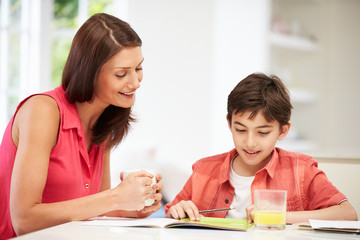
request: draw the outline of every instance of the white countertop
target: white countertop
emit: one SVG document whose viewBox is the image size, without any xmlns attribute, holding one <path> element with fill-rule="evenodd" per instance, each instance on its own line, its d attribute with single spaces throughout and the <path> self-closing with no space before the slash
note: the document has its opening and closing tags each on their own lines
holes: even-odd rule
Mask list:
<svg viewBox="0 0 360 240">
<path fill-rule="evenodd" d="M 223 240 L 221 239 L 230 240 L 239 240 L 243 239 L 248 240 L 322 240 L 353 239 L 360 239 L 360 235 L 323 232 L 324 231 L 302 230 L 297 230 L 295 226 L 287 226 L 286 230 L 274 231 L 259 230 L 252 228 L 246 232 L 238 231 L 219 230 L 192 228 L 157 228 L 135 227 L 118 227 L 96 226 L 86 226 L 82 225 L 82 222 L 72 222 L 64 224 L 42 230 L 21 236 L 15 239 L 23 240 L 42 239 L 60 240 L 71 239 L 85 239 L 89 240 L 94 239 L 144 239 L 148 240 L 157 239 L 185 239 L 189 240 L 193 239 L 200 240 Z"/>
</svg>

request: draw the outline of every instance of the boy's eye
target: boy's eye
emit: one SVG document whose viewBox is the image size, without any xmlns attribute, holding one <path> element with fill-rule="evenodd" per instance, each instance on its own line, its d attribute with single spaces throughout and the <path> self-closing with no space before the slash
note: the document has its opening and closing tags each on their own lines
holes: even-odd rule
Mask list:
<svg viewBox="0 0 360 240">
<path fill-rule="evenodd" d="M 242 132 L 240 133 L 246 132 L 246 130 L 242 129 L 236 129 L 237 132 Z"/>
<path fill-rule="evenodd" d="M 136 71 L 140 71 L 144 69 L 140 66 L 141 67 L 137 67 L 136 70 Z"/>
<path fill-rule="evenodd" d="M 270 133 L 271 132 L 259 132 L 259 134 L 264 135 L 266 135 Z"/>
</svg>

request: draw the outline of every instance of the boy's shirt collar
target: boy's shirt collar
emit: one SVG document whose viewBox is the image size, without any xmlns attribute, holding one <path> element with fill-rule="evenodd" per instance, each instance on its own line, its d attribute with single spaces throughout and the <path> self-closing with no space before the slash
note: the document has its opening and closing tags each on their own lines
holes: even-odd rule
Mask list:
<svg viewBox="0 0 360 240">
<path fill-rule="evenodd" d="M 230 181 L 230 171 L 231 167 L 230 165 L 234 156 L 238 154 L 235 148 L 234 149 L 230 151 L 228 155 L 226 157 L 224 163 L 221 165 L 220 174 L 219 182 L 223 183 L 227 181 Z M 259 170 L 256 174 L 260 172 L 261 171 L 267 171 L 268 175 L 272 178 L 274 177 L 276 168 L 278 164 L 279 157 L 278 153 L 277 148 L 274 148 L 271 158 L 267 165 L 263 168 Z"/>
<path fill-rule="evenodd" d="M 228 153 L 223 163 L 220 168 L 219 181 L 221 183 L 225 183 L 223 182 L 229 181 L 230 183 L 230 173 L 231 167 L 230 165 L 234 156 L 238 154 L 235 148 Z"/>
<path fill-rule="evenodd" d="M 276 168 L 278 164 L 279 158 L 279 157 L 278 153 L 277 148 L 274 148 L 272 155 L 270 160 L 264 168 L 258 171 L 259 172 L 263 170 L 266 170 L 269 176 L 272 178 L 274 177 Z"/>
</svg>

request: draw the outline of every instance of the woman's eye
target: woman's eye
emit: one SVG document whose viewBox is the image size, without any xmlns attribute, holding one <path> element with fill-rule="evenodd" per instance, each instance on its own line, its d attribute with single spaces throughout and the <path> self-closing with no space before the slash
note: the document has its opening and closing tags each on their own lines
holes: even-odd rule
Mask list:
<svg viewBox="0 0 360 240">
<path fill-rule="evenodd" d="M 144 69 L 142 67 L 138 67 L 137 69 L 136 67 L 136 71 L 140 71 Z"/>
<path fill-rule="evenodd" d="M 262 135 L 266 135 L 270 133 L 271 132 L 258 132 Z"/>
<path fill-rule="evenodd" d="M 116 77 L 121 78 L 125 76 L 127 74 L 125 73 L 123 74 L 115 74 Z"/>
</svg>

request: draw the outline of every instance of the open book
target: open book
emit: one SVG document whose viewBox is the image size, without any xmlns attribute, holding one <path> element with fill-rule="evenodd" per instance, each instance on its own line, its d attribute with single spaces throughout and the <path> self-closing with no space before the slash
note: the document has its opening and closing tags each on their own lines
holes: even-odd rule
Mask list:
<svg viewBox="0 0 360 240">
<path fill-rule="evenodd" d="M 131 218 L 104 217 L 103 217 L 96 217 L 82 223 L 82 225 L 91 226 L 98 226 L 121 227 L 155 227 L 162 228 L 185 227 L 195 227 L 208 228 L 230 230 L 234 230 L 245 231 L 253 226 L 253 224 L 248 224 L 246 219 L 235 219 L 223 218 L 205 217 L 201 217 L 200 221 L 192 221 L 188 219 L 177 220 L 168 218 L 145 218 L 141 219 Z"/>
<path fill-rule="evenodd" d="M 332 220 L 316 220 L 310 219 L 308 224 L 299 224 L 299 229 L 310 229 L 328 231 L 333 231 L 344 232 L 355 233 L 360 234 L 360 221 L 352 221 L 336 220 L 338 221 Z"/>
</svg>

